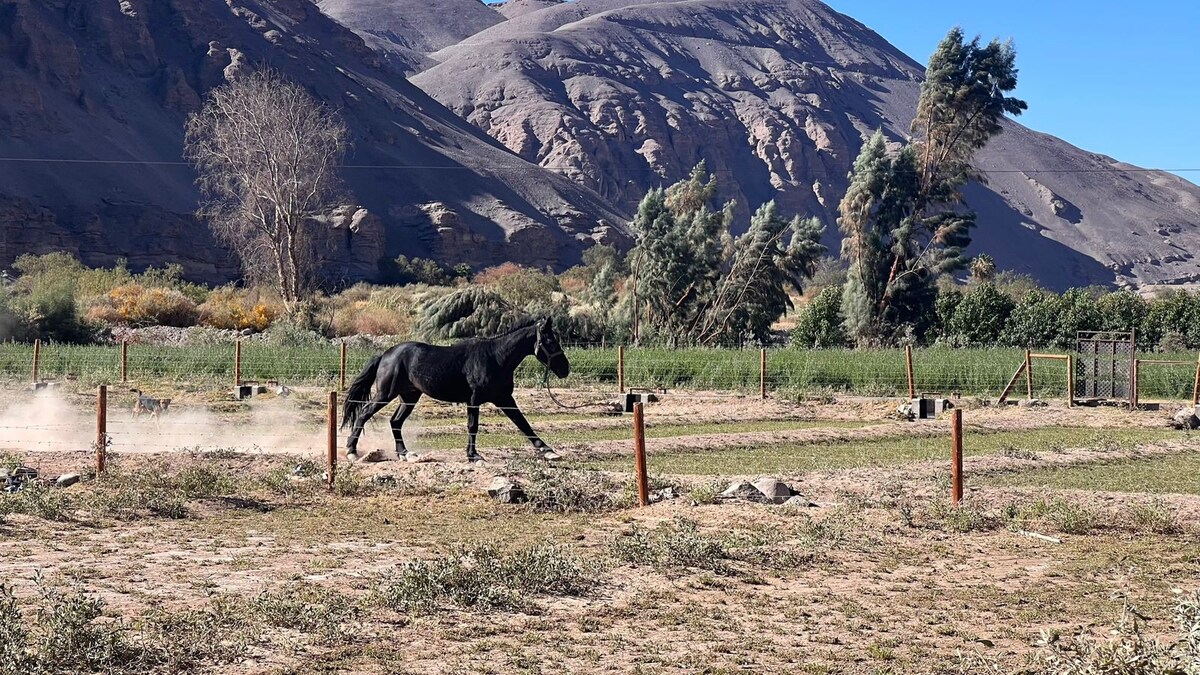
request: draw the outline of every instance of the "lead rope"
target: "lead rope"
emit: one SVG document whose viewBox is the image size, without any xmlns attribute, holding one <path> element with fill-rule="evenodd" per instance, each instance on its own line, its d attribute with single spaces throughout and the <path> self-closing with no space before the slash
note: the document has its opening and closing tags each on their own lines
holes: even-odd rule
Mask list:
<svg viewBox="0 0 1200 675">
<path fill-rule="evenodd" d="M 586 403 L 575 405 L 568 405 L 561 402 L 554 393 L 550 385 L 550 378 L 551 372 L 548 364 L 549 358 L 543 365 L 542 387 L 546 390 L 553 403 L 562 409 L 569 410 L 578 410 L 583 408 L 599 406 L 605 405 L 604 402 Z M 540 332 L 539 339 L 535 346 L 535 357 L 540 348 Z"/>
</svg>

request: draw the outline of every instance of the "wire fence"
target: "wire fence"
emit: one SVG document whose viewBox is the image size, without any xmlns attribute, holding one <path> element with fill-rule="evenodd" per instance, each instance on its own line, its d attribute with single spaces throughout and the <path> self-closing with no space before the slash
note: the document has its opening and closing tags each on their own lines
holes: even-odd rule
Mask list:
<svg viewBox="0 0 1200 675">
<path fill-rule="evenodd" d="M 571 364 L 570 378 L 552 381 L 555 388 L 667 389 L 750 394 L 762 391 L 779 396 L 799 397 L 834 393 L 868 396 L 907 396 L 910 385 L 905 350 L 776 349 L 619 347 L 578 345 L 566 348 Z M 350 382 L 380 350 L 348 346 L 343 354 L 341 345 L 284 347 L 245 341 L 241 345 L 167 346 L 128 345 L 0 344 L 0 377 L 10 381 L 77 380 L 85 384 L 184 382 L 196 385 L 233 386 L 234 382 L 275 382 L 340 389 L 342 381 Z M 913 350 L 911 385 L 917 393 L 987 397 L 997 397 L 1024 361 L 1022 349 L 962 349 L 930 348 Z M 1138 392 L 1141 401 L 1192 399 L 1197 371 L 1195 354 L 1155 354 L 1156 366 L 1139 369 Z M 1066 362 L 1038 361 L 1033 370 L 1034 397 L 1052 399 L 1067 398 Z M 537 387 L 545 378 L 544 368 L 531 357 L 516 371 L 516 383 L 522 387 Z M 1027 395 L 1023 375 L 1013 394 Z"/>
</svg>

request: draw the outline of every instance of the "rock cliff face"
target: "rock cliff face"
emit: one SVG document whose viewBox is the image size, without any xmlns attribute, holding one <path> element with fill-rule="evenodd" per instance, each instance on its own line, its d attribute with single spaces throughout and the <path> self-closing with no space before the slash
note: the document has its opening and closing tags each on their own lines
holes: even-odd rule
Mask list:
<svg viewBox="0 0 1200 675">
<path fill-rule="evenodd" d="M 392 71 L 357 35 L 328 18 L 307 0 L 123 0 L 5 0 L 0 6 L 0 158 L 0 266 L 22 253 L 69 249 L 90 264 L 108 263 L 123 255 L 135 266 L 180 261 L 191 278 L 220 282 L 236 276 L 236 263 L 192 216 L 198 202 L 191 170 L 182 161 L 182 130 L 187 113 L 198 108 L 206 92 L 240 71 L 269 64 L 305 85 L 319 98 L 341 110 L 351 130 L 354 150 L 341 174 L 362 206 L 328 216 L 327 273 L 352 279 L 373 275 L 380 255 L 440 255 L 452 263 L 474 255 L 482 265 L 505 259 L 561 265 L 573 262 L 582 248 L 603 237 L 622 237 L 621 217 L 590 191 L 523 160 L 448 111 Z M 467 238 L 478 236 L 488 245 L 458 248 L 418 206 L 440 200 L 459 216 L 453 228 Z M 536 237 L 537 248 L 516 243 Z M 493 259 L 479 255 L 480 247 L 492 252 Z"/>
<path fill-rule="evenodd" d="M 814 0 L 581 0 L 529 9 L 538 0 L 514 0 L 499 7 L 508 19 L 427 56 L 434 64 L 411 79 L 427 93 L 529 161 L 551 169 L 600 194 L 628 213 L 648 188 L 680 179 L 702 158 L 722 181 L 723 197 L 737 200 L 741 217 L 766 200 L 775 199 L 786 212 L 819 214 L 829 223 L 828 242 L 837 251 L 836 209 L 847 185 L 847 174 L 864 138 L 880 127 L 896 142 L 906 139 L 924 69 L 868 28 Z M 1200 265 L 1192 253 L 1200 249 L 1200 188 L 1168 174 L 1143 171 L 1011 123 L 978 159 L 989 183 L 968 189 L 969 202 L 980 214 L 974 249 L 991 253 L 1002 267 L 1028 272 L 1054 287 L 1095 283 L 1172 284 L 1200 280 Z"/>
</svg>

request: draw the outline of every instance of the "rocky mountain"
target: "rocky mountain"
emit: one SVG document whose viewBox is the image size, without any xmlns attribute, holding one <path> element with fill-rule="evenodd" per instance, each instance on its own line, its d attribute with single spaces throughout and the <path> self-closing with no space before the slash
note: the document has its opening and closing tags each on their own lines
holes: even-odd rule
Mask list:
<svg viewBox="0 0 1200 675">
<path fill-rule="evenodd" d="M 484 4 L 479 0 L 439 0 L 435 3 L 424 0 L 315 0 L 321 11 L 344 25 L 354 27 L 369 44 L 403 72 L 418 71 L 432 64 L 424 55 L 450 45 L 462 42 L 467 37 L 505 20 L 506 15 Z M 522 2 L 537 2 L 540 0 L 518 0 Z"/>
<path fill-rule="evenodd" d="M 598 193 L 626 214 L 649 187 L 676 181 L 702 158 L 721 180 L 725 198 L 737 199 L 741 214 L 772 198 L 788 212 L 820 214 L 830 225 L 827 242 L 837 251 L 836 207 L 847 185 L 847 173 L 865 137 L 880 127 L 898 144 L 907 137 L 923 74 L 922 66 L 860 23 L 814 0 L 580 0 L 566 3 L 515 0 L 498 6 L 507 19 L 426 56 L 430 63 L 411 82 L 517 154 Z M 969 186 L 969 204 L 980 213 L 974 249 L 991 253 L 1001 267 L 1028 272 L 1054 287 L 1094 283 L 1179 284 L 1200 280 L 1200 188 L 1170 174 L 1142 170 L 1011 123 L 976 162 L 987 174 L 987 185 Z M 373 22 L 369 15 L 350 22 L 359 32 Z"/>
<path fill-rule="evenodd" d="M 351 130 L 353 151 L 341 173 L 357 200 L 326 216 L 325 273 L 350 280 L 374 275 L 379 257 L 403 252 L 484 266 L 503 260 L 561 266 L 577 259 L 580 250 L 597 240 L 623 240 L 622 215 L 586 187 L 523 160 L 427 96 L 392 69 L 361 38 L 302 0 L 0 0 L 0 265 L 23 253 L 68 250 L 90 264 L 107 264 L 126 256 L 134 267 L 180 261 L 190 278 L 221 282 L 237 276 L 236 264 L 193 216 L 197 203 L 193 174 L 181 158 L 184 121 L 208 90 L 266 63 L 306 85 L 317 97 L 341 110 Z M 421 50 L 439 45 L 435 41 L 420 44 Z"/>
</svg>

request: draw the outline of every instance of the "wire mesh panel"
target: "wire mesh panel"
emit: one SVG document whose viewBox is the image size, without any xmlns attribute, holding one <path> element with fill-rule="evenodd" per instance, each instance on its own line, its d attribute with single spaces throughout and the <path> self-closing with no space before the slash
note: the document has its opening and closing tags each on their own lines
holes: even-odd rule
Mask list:
<svg viewBox="0 0 1200 675">
<path fill-rule="evenodd" d="M 1130 398 L 1133 363 L 1135 358 L 1134 347 L 1134 334 L 1130 332 L 1079 332 L 1078 337 L 1078 355 L 1075 361 L 1075 397 L 1082 399 L 1098 399 L 1125 400 Z"/>
</svg>

